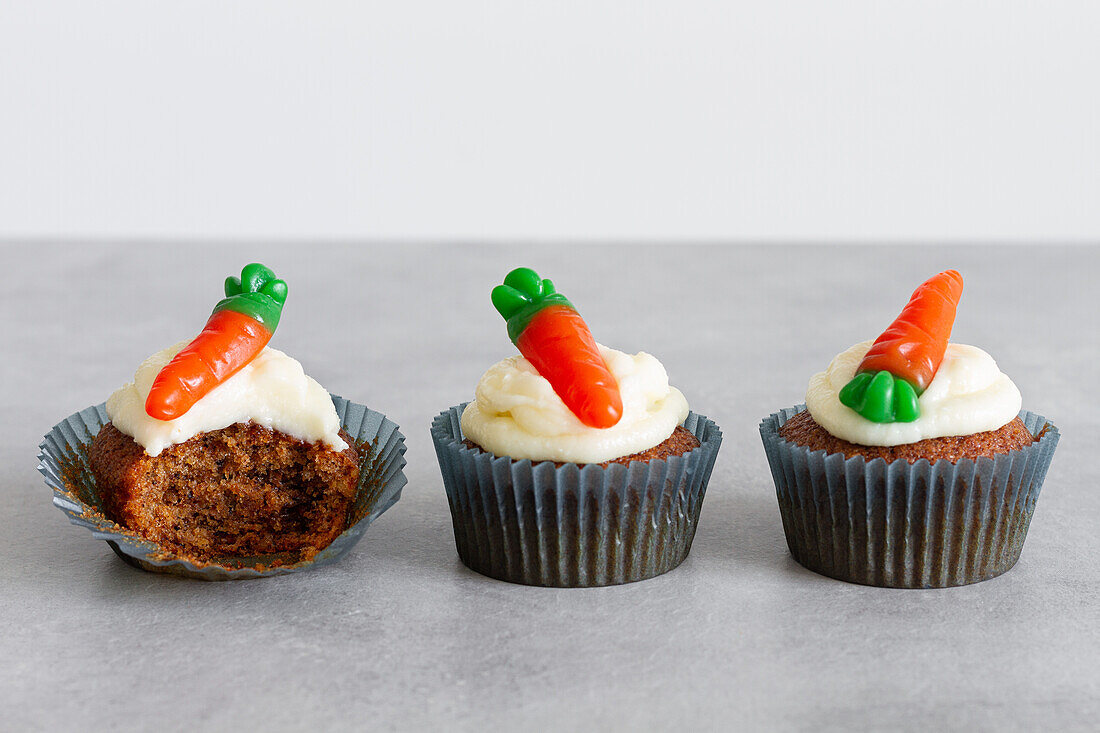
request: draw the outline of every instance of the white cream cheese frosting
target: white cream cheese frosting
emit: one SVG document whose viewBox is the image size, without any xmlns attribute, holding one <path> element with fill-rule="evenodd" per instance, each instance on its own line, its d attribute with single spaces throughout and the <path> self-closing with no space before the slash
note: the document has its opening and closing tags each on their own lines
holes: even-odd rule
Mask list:
<svg viewBox="0 0 1100 733">
<path fill-rule="evenodd" d="M 461 418 L 462 433 L 469 439 L 496 455 L 520 459 L 581 463 L 598 463 L 644 451 L 665 441 L 688 416 L 688 404 L 681 391 L 669 385 L 666 370 L 656 358 L 644 352 L 631 355 L 599 345 L 600 352 L 619 385 L 623 404 L 622 417 L 616 425 L 606 429 L 592 428 L 582 423 L 566 406 L 547 380 L 523 356 L 515 356 L 501 361 L 489 368 L 477 385 L 475 400 L 466 407 Z"/>
<path fill-rule="evenodd" d="M 979 347 L 949 343 L 943 360 L 932 381 L 918 399 L 920 415 L 914 422 L 876 423 L 866 419 L 839 401 L 839 391 L 854 377 L 857 367 L 874 342 L 866 341 L 855 345 L 835 357 L 826 371 L 812 376 L 807 390 L 806 405 L 814 420 L 834 436 L 852 443 L 873 446 L 894 446 L 939 437 L 967 435 L 999 429 L 1017 416 L 1022 404 L 1021 394 L 1011 379 L 1001 372 L 993 358 Z"/>
<path fill-rule="evenodd" d="M 305 374 L 300 362 L 275 349 L 266 348 L 235 374 L 202 398 L 186 413 L 170 421 L 157 420 L 145 412 L 145 401 L 155 377 L 188 342 L 184 341 L 155 353 L 139 366 L 132 381 L 113 393 L 106 403 L 107 413 L 115 427 L 144 447 L 147 455 L 156 456 L 167 447 L 184 442 L 200 433 L 221 429 L 238 422 L 252 422 L 307 442 L 321 441 L 336 451 L 343 451 L 348 445 L 339 437 L 340 421 L 329 395 L 320 384 Z"/>
</svg>

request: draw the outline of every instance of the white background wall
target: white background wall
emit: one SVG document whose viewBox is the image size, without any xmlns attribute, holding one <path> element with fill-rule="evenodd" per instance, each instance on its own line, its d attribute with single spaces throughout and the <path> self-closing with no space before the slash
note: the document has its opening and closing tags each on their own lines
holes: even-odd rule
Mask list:
<svg viewBox="0 0 1100 733">
<path fill-rule="evenodd" d="M 641 3 L 633 0 L 525 3 L 508 0 L 477 2 L 0 2 L 0 237 L 36 236 L 537 238 L 1100 239 L 1100 2 L 947 1 L 902 3 L 880 0 Z"/>
</svg>

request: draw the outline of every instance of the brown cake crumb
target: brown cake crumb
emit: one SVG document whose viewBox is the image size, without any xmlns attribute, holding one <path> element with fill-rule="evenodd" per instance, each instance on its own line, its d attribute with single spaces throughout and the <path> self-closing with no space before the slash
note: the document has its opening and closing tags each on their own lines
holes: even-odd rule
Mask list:
<svg viewBox="0 0 1100 733">
<path fill-rule="evenodd" d="M 605 467 L 613 463 L 626 465 L 633 461 L 647 462 L 656 459 L 665 459 L 671 456 L 684 454 L 701 446 L 700 442 L 692 433 L 682 426 L 677 426 L 669 438 L 657 445 L 644 451 L 627 456 L 610 460 L 596 465 Z M 468 439 L 464 439 L 463 444 L 470 448 L 485 452 L 479 445 Z M 560 467 L 565 464 L 561 462 L 555 462 L 555 466 Z"/>
<path fill-rule="evenodd" d="M 339 453 L 320 443 L 307 443 L 252 423 L 239 423 L 223 429 L 202 433 L 151 458 L 137 442 L 109 423 L 100 430 L 89 449 L 89 459 L 109 517 L 114 521 L 171 551 L 201 561 L 228 556 L 250 556 L 294 552 L 311 556 L 328 545 L 345 529 L 359 479 L 359 455 L 348 434 L 340 432 L 349 447 Z"/>
<path fill-rule="evenodd" d="M 814 420 L 808 411 L 803 411 L 790 418 L 779 430 L 780 436 L 794 444 L 816 450 L 823 449 L 830 453 L 842 453 L 848 458 L 859 454 L 869 460 L 881 457 L 887 461 L 902 460 L 913 463 L 922 458 L 931 461 L 946 460 L 954 463 L 965 458 L 993 457 L 1024 448 L 1037 440 L 1018 417 L 999 429 L 970 435 L 935 438 L 891 447 L 869 446 L 852 443 L 833 436 Z"/>
</svg>

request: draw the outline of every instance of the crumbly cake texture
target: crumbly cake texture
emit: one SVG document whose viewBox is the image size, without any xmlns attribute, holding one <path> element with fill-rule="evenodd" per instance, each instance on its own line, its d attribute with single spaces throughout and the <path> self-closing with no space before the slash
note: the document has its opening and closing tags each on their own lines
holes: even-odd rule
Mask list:
<svg viewBox="0 0 1100 733">
<path fill-rule="evenodd" d="M 646 462 L 657 459 L 665 459 L 671 456 L 685 454 L 698 447 L 702 444 L 692 433 L 682 426 L 677 426 L 670 437 L 658 445 L 644 451 L 627 456 L 613 459 L 596 465 L 605 467 L 612 463 L 616 463 L 626 465 L 634 461 Z M 468 447 L 484 452 L 483 448 L 469 439 L 464 439 L 463 443 Z M 564 463 L 555 461 L 555 466 L 561 467 Z"/>
<path fill-rule="evenodd" d="M 300 559 L 307 559 L 328 545 L 345 529 L 359 479 L 359 454 L 349 435 L 340 432 L 348 448 L 338 453 L 320 442 L 308 443 L 250 422 L 200 434 L 151 458 L 136 441 L 108 423 L 100 430 L 89 448 L 89 460 L 109 518 L 180 556 L 202 561 L 223 557 L 243 557 L 281 553 L 300 553 Z"/>
<path fill-rule="evenodd" d="M 942 437 L 889 447 L 860 445 L 843 440 L 832 435 L 814 420 L 809 411 L 803 411 L 792 417 L 780 427 L 779 433 L 784 439 L 797 445 L 816 450 L 824 449 L 828 453 L 842 453 L 848 458 L 858 455 L 868 460 L 883 458 L 887 463 L 902 459 L 912 464 L 923 457 L 930 462 L 945 460 L 955 463 L 965 458 L 993 457 L 1024 448 L 1037 440 L 1018 417 L 997 430 L 961 436 Z"/>
</svg>

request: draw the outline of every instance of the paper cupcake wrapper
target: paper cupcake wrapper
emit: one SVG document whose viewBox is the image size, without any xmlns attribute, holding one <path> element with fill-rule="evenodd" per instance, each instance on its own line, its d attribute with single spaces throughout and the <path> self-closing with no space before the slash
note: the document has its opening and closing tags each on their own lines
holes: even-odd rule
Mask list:
<svg viewBox="0 0 1100 733">
<path fill-rule="evenodd" d="M 458 555 L 466 566 L 489 577 L 530 586 L 587 587 L 627 583 L 657 576 L 678 566 L 690 551 L 707 485 L 722 438 L 720 428 L 710 419 L 691 412 L 683 425 L 699 439 L 702 446 L 686 454 L 647 462 L 601 466 L 515 460 L 464 446 L 460 424 L 464 404 L 442 412 L 430 427 L 451 512 Z"/>
<path fill-rule="evenodd" d="M 775 484 L 786 539 L 792 555 L 802 566 L 829 577 L 872 586 L 908 588 L 939 588 L 969 584 L 995 577 L 1009 570 L 1018 560 L 1044 479 L 1059 438 L 1059 431 L 1044 417 L 1024 410 L 1019 415 L 1028 429 L 1041 439 L 1026 448 L 992 458 L 965 459 L 958 462 L 920 460 L 915 463 L 851 457 L 800 447 L 781 438 L 777 431 L 789 418 L 806 408 L 801 405 L 776 412 L 763 420 L 759 428 Z"/>
<path fill-rule="evenodd" d="M 45 437 L 39 448 L 39 469 L 54 494 L 53 503 L 67 515 L 72 523 L 90 529 L 96 538 L 106 540 L 115 552 L 127 563 L 148 571 L 169 573 L 207 580 L 232 580 L 265 577 L 300 571 L 335 562 L 345 555 L 360 539 L 370 524 L 397 501 L 407 481 L 402 470 L 406 463 L 404 438 L 397 425 L 380 413 L 334 395 L 332 399 L 343 428 L 359 446 L 362 454 L 360 481 L 349 519 L 349 527 L 327 547 L 307 560 L 289 553 L 242 558 L 223 558 L 207 563 L 196 563 L 176 555 L 117 524 L 105 515 L 103 502 L 89 465 L 87 449 L 102 426 L 109 421 L 104 404 L 87 408 L 58 423 Z"/>
</svg>

